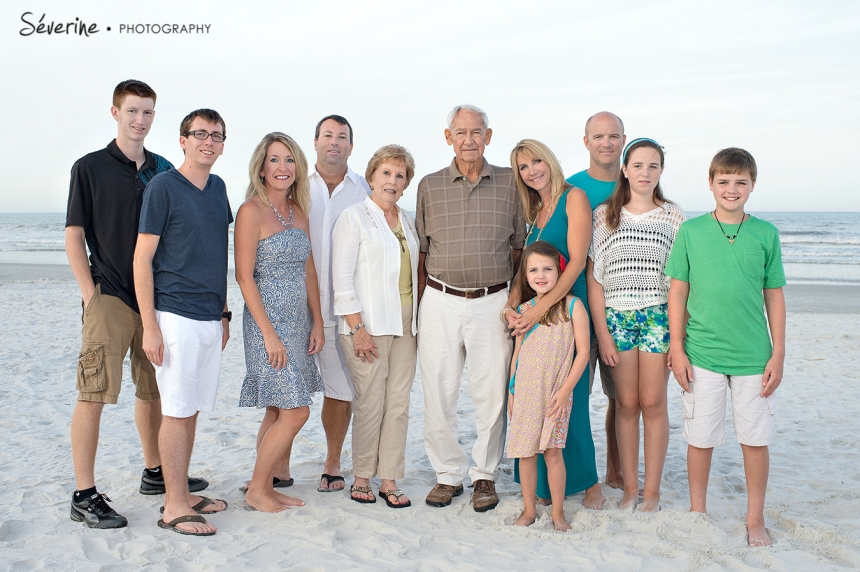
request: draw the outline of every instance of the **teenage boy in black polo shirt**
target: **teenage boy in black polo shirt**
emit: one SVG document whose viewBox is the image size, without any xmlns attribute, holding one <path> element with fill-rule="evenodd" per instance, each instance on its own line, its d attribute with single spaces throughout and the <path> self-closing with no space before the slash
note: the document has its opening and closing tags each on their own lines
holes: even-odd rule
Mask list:
<svg viewBox="0 0 860 572">
<path fill-rule="evenodd" d="M 118 136 L 106 148 L 84 156 L 72 167 L 65 235 L 66 253 L 81 292 L 84 307 L 81 350 L 77 373 L 78 400 L 71 420 L 71 443 L 77 490 L 73 494 L 70 517 L 92 528 L 119 528 L 127 525 L 127 520 L 108 505 L 109 497 L 96 491 L 94 473 L 101 414 L 105 403 L 116 404 L 121 385 L 123 359 L 131 348 L 131 377 L 136 387 L 135 419 L 142 445 L 145 466 L 139 491 L 144 494 L 161 494 L 165 492 L 158 445 L 158 434 L 162 419 L 160 398 L 153 368 L 142 349 L 142 326 L 133 282 L 133 260 L 144 188 L 156 174 L 174 168 L 167 160 L 144 149 L 144 140 L 154 120 L 156 94 L 147 84 L 134 80 L 120 82 L 114 90 L 111 113 L 118 125 Z M 192 491 L 204 490 L 209 485 L 204 479 L 188 479 Z"/>
</svg>

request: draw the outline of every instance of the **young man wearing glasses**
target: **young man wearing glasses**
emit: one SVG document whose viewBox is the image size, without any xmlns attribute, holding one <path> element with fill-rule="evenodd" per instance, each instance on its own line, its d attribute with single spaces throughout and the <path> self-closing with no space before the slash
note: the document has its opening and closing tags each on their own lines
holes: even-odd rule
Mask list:
<svg viewBox="0 0 860 572">
<path fill-rule="evenodd" d="M 194 438 L 198 413 L 214 411 L 220 370 L 221 352 L 227 343 L 231 316 L 226 303 L 227 283 L 228 230 L 233 218 L 223 180 L 209 172 L 223 151 L 226 132 L 224 121 L 216 111 L 201 108 L 187 115 L 180 125 L 180 141 L 185 157 L 180 168 L 157 175 L 147 188 L 144 198 L 134 259 L 135 286 L 143 325 L 143 349 L 155 368 L 163 415 L 159 438 L 166 489 L 163 517 L 158 526 L 181 534 L 201 536 L 213 535 L 217 530 L 200 515 L 225 511 L 226 501 L 192 495 L 185 485 Z"/>
<path fill-rule="evenodd" d="M 142 494 L 161 494 L 165 493 L 158 444 L 158 434 L 162 419 L 161 406 L 153 368 L 141 347 L 143 331 L 133 284 L 132 262 L 144 189 L 153 176 L 174 167 L 165 159 L 144 149 L 144 140 L 154 121 L 156 94 L 146 83 L 127 79 L 115 87 L 111 112 L 118 125 L 117 137 L 106 148 L 89 154 L 77 161 L 72 169 L 66 221 L 65 242 L 67 257 L 80 289 L 83 308 L 82 345 L 77 372 L 78 399 L 71 420 L 71 440 L 76 486 L 71 505 L 71 518 L 92 528 L 119 528 L 127 525 L 127 519 L 110 508 L 108 497 L 96 491 L 94 472 L 101 416 L 105 403 L 116 404 L 121 386 L 124 357 L 131 350 L 131 376 L 136 389 L 135 418 L 142 446 L 145 466 L 140 487 Z M 192 491 L 203 490 L 209 485 L 204 479 L 188 479 Z"/>
</svg>

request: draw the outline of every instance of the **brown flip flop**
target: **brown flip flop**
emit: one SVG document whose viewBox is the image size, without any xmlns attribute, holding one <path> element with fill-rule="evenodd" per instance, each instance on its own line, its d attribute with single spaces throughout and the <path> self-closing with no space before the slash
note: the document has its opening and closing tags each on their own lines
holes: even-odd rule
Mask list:
<svg viewBox="0 0 860 572">
<path fill-rule="evenodd" d="M 209 498 L 205 497 L 201 497 L 201 501 L 191 507 L 196 512 L 199 514 L 214 514 L 220 512 L 227 509 L 228 504 L 225 500 L 221 499 L 217 499 L 213 500 Z M 225 509 L 216 511 L 214 510 L 203 510 L 208 506 L 216 503 L 217 502 L 223 502 L 225 505 Z M 159 509 L 162 514 L 164 513 L 164 505 Z"/>
<path fill-rule="evenodd" d="M 181 516 L 167 523 L 160 519 L 156 524 L 161 528 L 166 529 L 183 535 L 200 536 L 211 536 L 216 534 L 216 531 L 208 532 L 198 532 L 188 531 L 177 527 L 176 525 L 186 522 L 193 522 L 205 524 L 209 524 L 202 516 L 196 515 L 184 515 L 186 516 Z"/>
</svg>

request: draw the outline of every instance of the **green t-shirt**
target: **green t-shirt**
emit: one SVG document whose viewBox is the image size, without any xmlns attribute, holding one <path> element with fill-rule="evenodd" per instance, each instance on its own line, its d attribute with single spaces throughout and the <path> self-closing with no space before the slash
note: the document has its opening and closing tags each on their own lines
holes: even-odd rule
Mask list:
<svg viewBox="0 0 860 572">
<path fill-rule="evenodd" d="M 685 351 L 693 365 L 725 375 L 754 375 L 763 373 L 773 351 L 763 308 L 764 302 L 763 288 L 781 288 L 785 283 L 778 231 L 774 224 L 749 216 L 738 233 L 739 225 L 721 225 L 729 236 L 739 233 L 731 244 L 711 214 L 707 214 L 685 221 L 679 229 L 665 269 L 666 275 L 691 284 L 687 307 L 690 316 L 686 331 Z"/>
</svg>

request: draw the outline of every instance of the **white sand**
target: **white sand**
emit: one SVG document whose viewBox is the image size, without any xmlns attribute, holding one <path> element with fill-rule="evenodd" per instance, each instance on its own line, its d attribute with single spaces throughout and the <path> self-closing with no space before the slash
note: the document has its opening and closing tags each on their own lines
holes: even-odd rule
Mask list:
<svg viewBox="0 0 860 572">
<path fill-rule="evenodd" d="M 0 348 L 0 441 L 0 570 L 124 569 L 142 566 L 155 570 L 278 569 L 313 570 L 695 570 L 835 570 L 860 568 L 860 409 L 857 395 L 860 337 L 852 328 L 859 315 L 790 313 L 785 381 L 779 391 L 778 437 L 772 448 L 766 515 L 774 547 L 750 549 L 745 542 L 745 490 L 740 450 L 729 427 L 730 442 L 716 451 L 711 479 L 708 516 L 689 514 L 684 442 L 681 435 L 678 386 L 670 379 L 671 435 L 663 487 L 663 511 L 652 516 L 617 510 L 621 492 L 604 487 L 608 500 L 602 512 L 583 510 L 579 494 L 564 503 L 573 530 L 566 534 L 554 533 L 547 512 L 528 530 L 510 526 L 522 508 L 517 485 L 512 482 L 512 461 L 503 461 L 498 480 L 501 502 L 496 510 L 478 515 L 468 504 L 469 490 L 445 510 L 426 506 L 423 498 L 436 480 L 424 453 L 420 378 L 414 386 L 407 452 L 407 478 L 400 483 L 413 500 L 412 508 L 393 510 L 381 503 L 359 506 L 342 493 L 320 494 L 315 491 L 325 452 L 318 403 L 292 449 L 295 486 L 284 491 L 305 498 L 308 506 L 273 515 L 250 512 L 239 490 L 253 468 L 255 435 L 262 412 L 236 407 L 244 370 L 240 315 L 224 357 L 217 411 L 200 417 L 191 473 L 209 479 L 208 495 L 229 500 L 229 510 L 209 518 L 220 530 L 214 538 L 189 538 L 156 528 L 160 498 L 137 494 L 143 460 L 133 420 L 133 389 L 128 381 L 117 405 L 105 407 L 96 470 L 98 485 L 130 523 L 127 528 L 109 531 L 93 530 L 69 520 L 69 499 L 74 487 L 68 432 L 74 400 L 75 363 L 80 341 L 79 300 L 75 283 L 63 278 L 11 283 L 6 275 L 0 282 L 0 315 L 3 321 Z M 592 395 L 592 421 L 601 476 L 606 456 L 602 425 L 607 400 L 599 392 Z M 466 386 L 460 404 L 461 442 L 469 448 L 474 437 L 472 411 Z M 238 287 L 230 286 L 230 302 L 235 311 L 241 308 Z M 344 454 L 347 481 L 351 481 L 349 439 Z"/>
</svg>

